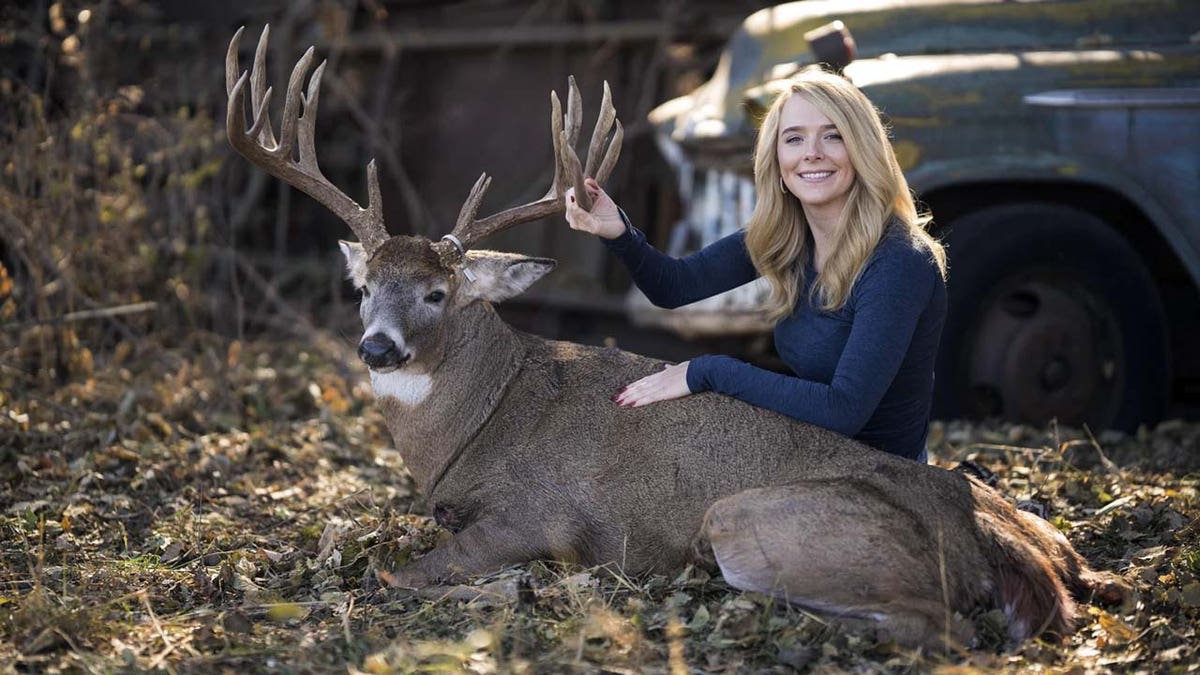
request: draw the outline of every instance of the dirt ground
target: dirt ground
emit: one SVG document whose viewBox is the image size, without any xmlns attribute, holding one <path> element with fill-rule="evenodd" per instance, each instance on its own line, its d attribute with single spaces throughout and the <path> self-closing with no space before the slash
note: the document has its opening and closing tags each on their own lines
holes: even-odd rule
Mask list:
<svg viewBox="0 0 1200 675">
<path fill-rule="evenodd" d="M 998 475 L 999 489 L 1012 501 L 1035 501 L 1095 567 L 1118 572 L 1137 589 L 1124 608 L 1088 607 L 1086 623 L 1071 638 L 1006 645 L 1002 613 L 981 611 L 974 617 L 979 643 L 958 654 L 927 654 L 900 649 L 757 594 L 740 593 L 699 571 L 688 570 L 673 578 L 628 579 L 595 570 L 534 564 L 481 580 L 483 598 L 427 600 L 376 587 L 374 572 L 418 555 L 448 535 L 427 519 L 400 457 L 391 448 L 362 370 L 343 339 L 244 343 L 200 332 L 170 347 L 148 339 L 124 343 L 98 358 L 62 330 L 34 329 L 5 345 L 0 367 L 0 666 L 3 672 L 705 672 L 877 671 L 1186 672 L 1200 668 L 1200 518 L 1197 496 L 1200 424 L 1171 421 L 1132 436 L 1067 429 L 937 422 L 930 431 L 934 456 L 941 467 L 971 460 Z M 56 379 L 46 380 L 35 366 L 52 351 Z"/>
</svg>

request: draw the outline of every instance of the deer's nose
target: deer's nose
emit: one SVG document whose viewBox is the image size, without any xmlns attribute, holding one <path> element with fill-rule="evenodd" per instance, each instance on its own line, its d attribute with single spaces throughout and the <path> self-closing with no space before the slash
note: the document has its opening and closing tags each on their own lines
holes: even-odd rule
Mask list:
<svg viewBox="0 0 1200 675">
<path fill-rule="evenodd" d="M 358 346 L 358 354 L 361 360 L 373 369 L 378 369 L 403 366 L 411 357 L 411 353 L 400 353 L 400 349 L 396 343 L 384 333 L 380 332 L 371 335 L 363 339 Z"/>
<path fill-rule="evenodd" d="M 361 342 L 358 348 L 358 353 L 360 357 L 365 359 L 369 357 L 377 358 L 387 355 L 389 352 L 394 351 L 396 346 L 393 340 L 383 333 L 377 333 L 364 338 Z"/>
</svg>

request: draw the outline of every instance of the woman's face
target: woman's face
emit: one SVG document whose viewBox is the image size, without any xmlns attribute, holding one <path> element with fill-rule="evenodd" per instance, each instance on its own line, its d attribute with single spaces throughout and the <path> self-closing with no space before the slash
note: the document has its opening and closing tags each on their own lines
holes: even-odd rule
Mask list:
<svg viewBox="0 0 1200 675">
<path fill-rule="evenodd" d="M 784 183 L 790 192 L 798 198 L 810 220 L 815 216 L 829 218 L 839 215 L 846 202 L 856 175 L 841 135 L 830 119 L 800 94 L 793 94 L 784 104 L 781 111 L 779 135 L 777 141 L 777 156 Z"/>
</svg>

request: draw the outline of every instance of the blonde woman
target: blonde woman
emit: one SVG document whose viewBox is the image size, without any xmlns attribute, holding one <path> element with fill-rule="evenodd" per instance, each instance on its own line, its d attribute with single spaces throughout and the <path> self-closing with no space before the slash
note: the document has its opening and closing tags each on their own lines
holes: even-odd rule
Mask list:
<svg viewBox="0 0 1200 675">
<path fill-rule="evenodd" d="M 774 322 L 775 347 L 792 371 L 789 375 L 768 371 L 726 356 L 701 356 L 631 383 L 612 398 L 621 406 L 640 406 L 710 390 L 848 435 L 885 452 L 924 461 L 937 349 L 946 311 L 946 260 L 942 246 L 925 231 L 876 109 L 863 93 L 842 77 L 819 71 L 802 72 L 773 102 L 760 128 L 754 155 L 756 207 L 746 228 L 679 260 L 655 250 L 593 180 L 585 185 L 595 204 L 590 212 L 582 210 L 568 192 L 566 218 L 572 228 L 599 235 L 626 266 L 637 285 L 656 306 L 677 307 L 729 290 L 763 275 L 772 289 L 767 312 Z"/>
</svg>

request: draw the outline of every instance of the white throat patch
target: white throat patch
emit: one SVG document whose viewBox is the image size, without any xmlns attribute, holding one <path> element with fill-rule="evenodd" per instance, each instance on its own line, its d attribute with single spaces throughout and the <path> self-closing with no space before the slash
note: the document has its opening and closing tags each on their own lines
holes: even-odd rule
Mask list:
<svg viewBox="0 0 1200 675">
<path fill-rule="evenodd" d="M 391 398 L 406 406 L 414 406 L 419 404 L 428 397 L 431 390 L 431 376 L 426 374 L 406 372 L 401 370 L 384 373 L 369 372 L 374 393 L 377 400 Z"/>
</svg>

